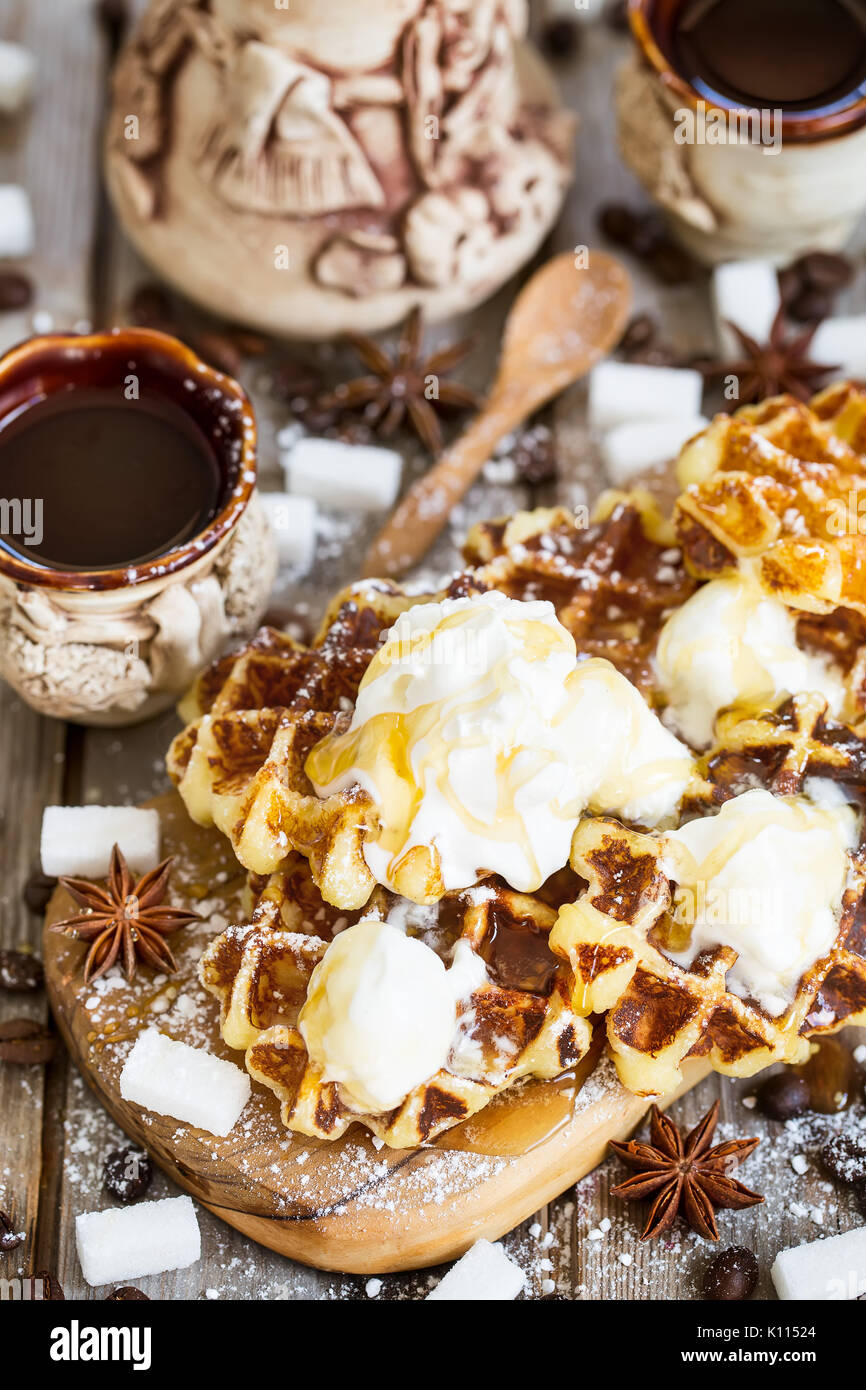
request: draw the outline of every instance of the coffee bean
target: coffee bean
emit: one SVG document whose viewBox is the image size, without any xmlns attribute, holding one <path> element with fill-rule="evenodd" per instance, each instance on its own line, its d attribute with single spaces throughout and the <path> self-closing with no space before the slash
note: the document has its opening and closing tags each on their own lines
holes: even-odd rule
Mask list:
<svg viewBox="0 0 866 1390">
<path fill-rule="evenodd" d="M 300 401 L 309 403 L 323 390 L 323 380 L 318 371 L 308 364 L 289 357 L 276 364 L 269 374 L 269 392 L 275 400 L 289 404 Z M 330 424 L 336 419 L 337 412 L 330 412 Z"/>
<path fill-rule="evenodd" d="M 795 262 L 779 271 L 778 278 L 780 297 L 786 308 L 807 288 L 806 282 L 799 263 Z"/>
<path fill-rule="evenodd" d="M 697 266 L 693 259 L 687 252 L 672 241 L 664 240 L 650 249 L 647 254 L 647 266 L 664 285 L 675 286 L 691 283 L 697 276 Z"/>
<path fill-rule="evenodd" d="M 579 49 L 581 36 L 578 24 L 574 21 L 564 17 L 550 21 L 545 25 L 541 35 L 541 47 L 549 58 L 562 61 L 573 57 Z"/>
<path fill-rule="evenodd" d="M 798 321 L 803 323 L 819 321 L 831 315 L 834 307 L 834 297 L 829 291 L 807 288 L 797 295 L 788 303 L 787 308 L 791 316 Z"/>
<path fill-rule="evenodd" d="M 149 1188 L 153 1177 L 153 1166 L 147 1153 L 133 1146 L 129 1146 L 123 1149 L 112 1152 L 105 1161 L 103 1172 L 103 1182 L 105 1189 L 124 1204 L 134 1202 L 144 1196 Z"/>
<path fill-rule="evenodd" d="M 170 328 L 174 324 L 175 315 L 170 297 L 162 287 L 156 284 L 143 284 L 136 289 L 129 303 L 128 314 L 134 324 L 141 326 L 162 329 Z"/>
<path fill-rule="evenodd" d="M 763 1114 L 776 1121 L 785 1121 L 800 1115 L 809 1108 L 810 1094 L 807 1082 L 786 1070 L 767 1079 L 758 1089 L 757 1094 L 759 1106 Z"/>
<path fill-rule="evenodd" d="M 15 1249 L 23 1243 L 24 1235 L 20 1232 L 14 1230 L 11 1219 L 7 1213 L 0 1209 L 0 1251 L 9 1252 Z"/>
<path fill-rule="evenodd" d="M 633 210 L 626 205 L 613 203 L 603 206 L 598 213 L 598 225 L 603 234 L 611 241 L 618 245 L 631 248 L 638 232 L 639 219 Z"/>
<path fill-rule="evenodd" d="M 658 337 L 658 325 L 653 316 L 647 313 L 641 313 L 631 319 L 619 344 L 619 350 L 626 354 L 646 347 Z"/>
<path fill-rule="evenodd" d="M 7 271 L 0 274 L 0 312 L 7 312 L 25 308 L 33 301 L 33 289 L 32 282 L 25 276 L 17 272 Z"/>
<path fill-rule="evenodd" d="M 37 956 L 21 951 L 12 951 L 0 950 L 0 988 L 13 993 L 28 993 L 35 992 L 42 988 L 44 981 L 44 973 L 41 960 Z"/>
<path fill-rule="evenodd" d="M 56 1039 L 48 1028 L 33 1020 L 27 1019 L 14 1019 L 0 1024 L 0 1062 L 23 1064 L 44 1064 L 51 1060 L 56 1050 Z"/>
<path fill-rule="evenodd" d="M 114 1290 L 114 1292 L 106 1297 L 106 1301 L 150 1301 L 149 1296 L 136 1288 L 129 1286 L 124 1286 Z"/>
<path fill-rule="evenodd" d="M 718 1254 L 706 1269 L 702 1283 L 702 1295 L 706 1300 L 727 1301 L 741 1301 L 748 1298 L 753 1293 L 758 1281 L 759 1273 L 758 1261 L 752 1252 L 742 1247 L 732 1247 Z"/>
<path fill-rule="evenodd" d="M 853 263 L 844 255 L 820 251 L 815 251 L 804 254 L 797 263 L 806 283 L 814 289 L 829 292 L 837 292 L 851 284 L 855 271 Z"/>
<path fill-rule="evenodd" d="M 519 434 L 511 450 L 511 456 L 520 481 L 531 486 L 538 486 L 554 481 L 558 475 L 558 464 L 553 436 L 546 426 L 529 427 Z"/>
<path fill-rule="evenodd" d="M 39 871 L 34 871 L 27 880 L 23 892 L 24 900 L 29 909 L 38 915 L 43 915 L 57 886 L 57 879 L 46 875 Z"/>
<path fill-rule="evenodd" d="M 65 1294 L 57 1276 L 46 1270 L 41 1270 L 35 1277 L 35 1282 L 41 1283 L 42 1291 L 42 1297 L 44 1301 L 65 1301 Z"/>
<path fill-rule="evenodd" d="M 832 1137 L 826 1142 L 821 1151 L 821 1159 L 828 1172 L 839 1181 L 846 1184 L 866 1183 L 866 1127 L 862 1127 L 860 1134 L 842 1132 Z"/>
<path fill-rule="evenodd" d="M 663 253 L 663 248 L 669 244 L 666 239 L 663 224 L 653 212 L 638 215 L 632 236 L 631 247 L 633 253 L 652 267 L 654 257 Z"/>
</svg>

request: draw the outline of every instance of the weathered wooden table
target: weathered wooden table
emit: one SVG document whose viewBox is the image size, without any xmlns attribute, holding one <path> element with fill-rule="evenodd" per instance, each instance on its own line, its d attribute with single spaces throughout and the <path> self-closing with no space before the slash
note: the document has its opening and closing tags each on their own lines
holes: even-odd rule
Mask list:
<svg viewBox="0 0 866 1390">
<path fill-rule="evenodd" d="M 38 94 L 31 111 L 19 120 L 0 119 L 0 181 L 26 184 L 34 203 L 38 248 L 28 267 L 37 286 L 36 311 L 0 317 L 2 348 L 44 328 L 123 322 L 131 290 L 151 277 L 123 242 L 101 191 L 99 151 L 112 38 L 97 18 L 98 0 L 0 0 L 0 36 L 23 42 L 39 56 Z M 27 1234 L 26 1243 L 0 1259 L 0 1278 L 49 1270 L 58 1275 L 68 1297 L 94 1297 L 82 1278 L 74 1247 L 74 1216 L 108 1203 L 100 1187 L 103 1159 L 123 1138 L 63 1054 L 47 1068 L 0 1066 L 0 1203 Z M 177 724 L 171 715 L 129 731 L 88 731 L 39 718 L 4 687 L 0 692 L 0 945 L 39 944 L 41 922 L 23 905 L 22 887 L 37 863 L 42 807 L 52 802 L 138 802 L 167 787 L 162 758 Z M 528 1271 L 528 1297 L 605 1298 L 694 1298 L 712 1247 L 682 1229 L 653 1247 L 639 1246 L 636 1216 L 608 1197 L 609 1163 L 506 1238 L 505 1247 Z M 773 1296 L 768 1270 L 778 1249 L 863 1223 L 852 1195 L 829 1185 L 813 1157 L 830 1120 L 773 1125 L 747 1106 L 754 1085 L 712 1077 L 674 1108 L 677 1121 L 692 1124 L 718 1095 L 727 1132 L 762 1134 L 765 1142 L 743 1171 L 744 1180 L 767 1194 L 767 1204 L 742 1214 L 721 1213 L 722 1244 L 742 1243 L 755 1250 L 762 1265 L 760 1295 Z M 385 1278 L 380 1289 L 360 1279 L 316 1273 L 255 1246 L 202 1210 L 203 1259 L 190 1270 L 138 1282 L 154 1298 L 190 1299 L 415 1298 L 433 1281 L 428 1273 Z M 581 115 L 578 176 L 549 252 L 598 240 L 594 217 L 600 204 L 618 198 L 641 199 L 640 191 L 616 158 L 611 98 L 612 73 L 628 42 L 597 18 L 583 25 L 581 51 L 558 71 L 569 102 Z M 370 530 L 354 518 L 328 517 L 310 578 L 285 587 L 278 597 L 317 616 L 329 594 L 356 574 Z M 637 306 L 651 308 L 661 318 L 667 339 L 684 352 L 710 347 L 709 303 L 705 285 L 661 290 L 635 266 Z M 599 474 L 582 423 L 582 392 L 577 389 L 558 404 L 554 417 L 562 465 L 559 498 L 577 503 Z M 428 567 L 442 573 L 457 560 L 453 541 L 474 518 L 506 513 L 533 500 L 526 489 L 485 484 L 475 488 Z M 480 389 L 489 381 L 512 288 L 463 322 L 436 331 L 453 337 L 469 326 L 480 338 L 465 377 Z M 266 487 L 279 481 L 273 434 L 285 421 L 260 387 L 266 364 L 252 364 L 246 382 L 261 414 L 261 473 Z M 0 1019 L 46 1010 L 42 996 L 0 996 Z M 159 1175 L 150 1196 L 169 1196 L 173 1186 Z M 861 276 L 850 303 L 866 300 L 866 277 Z M 406 440 L 409 475 L 421 463 Z"/>
</svg>

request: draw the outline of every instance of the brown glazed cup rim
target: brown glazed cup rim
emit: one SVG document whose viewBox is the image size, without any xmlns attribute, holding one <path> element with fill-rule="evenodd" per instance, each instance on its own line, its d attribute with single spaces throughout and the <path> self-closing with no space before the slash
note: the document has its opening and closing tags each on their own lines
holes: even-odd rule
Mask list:
<svg viewBox="0 0 866 1390">
<path fill-rule="evenodd" d="M 733 100 L 720 97 L 710 100 L 698 91 L 674 69 L 670 60 L 661 49 L 653 31 L 652 16 L 657 0 L 628 0 L 629 17 L 632 33 L 644 58 L 656 71 L 666 89 L 687 104 L 697 109 L 701 102 L 709 109 L 736 111 L 751 109 Z M 796 143 L 815 142 L 847 134 L 866 124 L 866 96 L 862 96 L 850 104 L 836 111 L 822 115 L 806 115 L 793 111 L 784 112 L 782 118 L 783 139 L 789 139 Z"/>
<path fill-rule="evenodd" d="M 207 388 L 221 392 L 228 400 L 237 402 L 237 433 L 240 443 L 235 482 L 219 511 L 201 531 L 165 554 L 134 565 L 94 570 L 67 570 L 39 563 L 0 546 L 0 574 L 25 585 L 64 591 L 109 591 L 138 586 L 166 578 L 199 561 L 231 532 L 250 501 L 257 481 L 257 427 L 251 402 L 239 382 L 202 362 L 195 352 L 173 336 L 153 329 L 121 327 L 90 334 L 47 334 L 30 337 L 0 357 L 0 393 L 8 376 L 17 369 L 24 374 L 32 361 L 36 382 L 40 360 L 46 361 L 49 354 L 68 355 L 74 360 L 128 350 L 130 355 L 146 352 Z"/>
</svg>

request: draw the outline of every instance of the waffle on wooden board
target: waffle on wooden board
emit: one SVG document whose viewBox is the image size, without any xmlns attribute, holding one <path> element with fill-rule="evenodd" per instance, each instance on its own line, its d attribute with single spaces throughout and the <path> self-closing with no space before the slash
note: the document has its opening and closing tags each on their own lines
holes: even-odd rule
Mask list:
<svg viewBox="0 0 866 1390">
<path fill-rule="evenodd" d="M 639 1095 L 661 1095 L 679 1086 L 684 1058 L 705 1056 L 718 1071 L 747 1076 L 776 1061 L 801 1061 L 812 1036 L 866 1020 L 866 860 L 857 820 L 866 787 L 866 545 L 858 529 L 859 500 L 866 497 L 866 393 L 842 384 L 804 405 L 786 396 L 717 420 L 684 450 L 677 467 L 681 493 L 669 518 L 645 491 L 604 495 L 588 528 L 563 509 L 541 510 L 475 526 L 466 541 L 464 567 L 441 592 L 422 595 L 380 580 L 355 584 L 335 598 L 310 648 L 271 628 L 203 674 L 181 708 L 188 725 L 169 751 L 169 770 L 194 821 L 220 829 L 248 874 L 248 918 L 215 941 L 202 962 L 202 981 L 220 1002 L 224 1041 L 245 1053 L 249 1073 L 278 1095 L 287 1127 L 323 1139 L 337 1138 L 358 1121 L 391 1147 L 425 1144 L 525 1077 L 554 1078 L 587 1055 L 594 1029 L 604 1030 L 623 1083 Z M 692 743 L 693 775 L 671 823 L 653 827 L 598 813 L 580 818 L 568 863 L 529 894 L 482 870 L 475 886 L 449 891 L 432 853 L 409 862 L 395 891 L 376 880 L 364 848 L 379 827 L 380 807 L 359 783 L 320 797 L 306 772 L 312 749 L 349 729 L 359 689 L 387 631 L 414 605 L 497 592 L 521 601 L 548 600 L 583 658 L 610 662 L 665 719 L 666 695 L 655 658 L 664 625 L 708 584 L 745 575 L 756 594 L 784 606 L 801 650 L 830 665 L 841 696 L 832 710 L 824 693 L 808 689 L 734 701 L 716 711 L 708 745 Z M 846 877 L 835 907 L 835 930 L 777 1008 L 736 983 L 737 950 L 723 943 L 688 957 L 688 928 L 681 911 L 683 865 L 672 849 L 678 829 L 712 816 L 722 828 L 741 797 L 759 795 L 767 823 L 806 824 L 813 787 L 835 798 L 857 828 L 845 848 Z M 343 930 L 370 917 L 396 924 L 450 961 L 458 944 L 484 964 L 483 981 L 459 1002 L 447 1064 L 388 1110 L 362 1108 L 310 1058 L 298 1021 L 315 971 Z"/>
</svg>

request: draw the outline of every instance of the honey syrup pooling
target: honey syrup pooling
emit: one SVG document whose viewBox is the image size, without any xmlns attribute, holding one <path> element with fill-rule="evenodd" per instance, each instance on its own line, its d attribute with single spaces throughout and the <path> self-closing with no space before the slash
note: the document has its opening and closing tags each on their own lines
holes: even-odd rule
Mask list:
<svg viewBox="0 0 866 1390">
<path fill-rule="evenodd" d="M 548 602 L 520 602 L 495 592 L 415 607 L 401 616 L 364 676 L 350 730 L 324 739 L 311 753 L 305 769 L 320 796 L 360 785 L 371 797 L 379 811 L 379 829 L 364 845 L 368 865 L 378 881 L 416 902 L 428 902 L 473 884 L 483 872 L 498 873 L 517 890 L 531 893 L 567 862 L 572 834 L 583 811 L 591 804 L 651 823 L 673 813 L 693 770 L 688 750 L 664 729 L 634 688 L 605 660 L 578 661 L 574 642 Z"/>
</svg>

